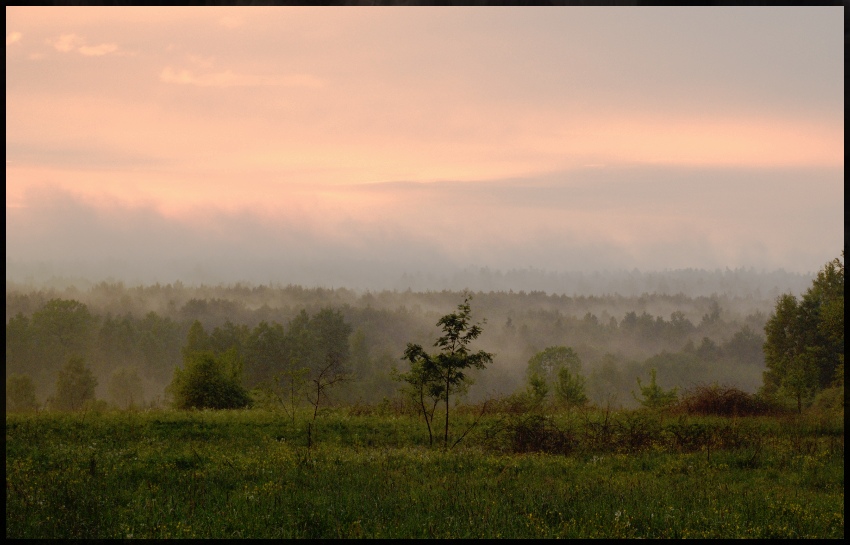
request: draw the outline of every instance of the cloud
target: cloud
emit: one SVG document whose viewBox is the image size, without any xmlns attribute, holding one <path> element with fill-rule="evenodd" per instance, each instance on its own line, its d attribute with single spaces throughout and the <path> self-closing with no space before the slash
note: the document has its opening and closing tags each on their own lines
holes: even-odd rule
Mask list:
<svg viewBox="0 0 850 545">
<path fill-rule="evenodd" d="M 151 229 L 195 205 L 211 240 L 229 254 L 245 250 L 221 235 L 219 225 L 249 241 L 268 235 L 268 245 L 297 262 L 311 254 L 401 262 L 402 250 L 435 264 L 568 268 L 758 265 L 817 268 L 843 244 L 843 89 L 840 20 L 816 10 L 791 13 L 703 14 L 630 14 L 540 13 L 523 10 L 462 10 L 369 14 L 307 9 L 235 10 L 35 10 L 10 8 L 6 38 L 26 47 L 12 46 L 7 59 L 7 182 L 7 205 L 23 185 L 46 181 L 94 196 L 103 193 L 149 197 L 166 216 L 151 215 L 124 247 L 144 247 L 140 240 L 178 240 Z M 28 255 L 73 249 L 74 225 L 92 215 L 84 211 L 39 239 L 22 244 L 26 233 L 7 228 L 9 245 Z M 117 229 L 105 220 L 76 238 L 84 246 Z M 352 183 L 452 180 L 448 183 L 354 187 Z M 807 168 L 819 165 L 839 170 L 822 184 Z M 755 183 L 746 182 L 746 170 L 775 169 Z M 288 233 L 311 243 L 307 249 L 277 240 Z M 199 237 L 186 242 L 187 256 L 200 247 Z M 109 63 L 129 47 L 141 53 Z M 27 63 L 26 56 L 45 53 L 48 61 Z M 299 218 L 301 231 L 276 218 Z M 91 256 L 112 243 L 90 246 Z M 55 219 L 47 210 L 40 221 Z"/>
<path fill-rule="evenodd" d="M 7 47 L 16 43 L 20 42 L 23 36 L 21 32 L 16 32 L 14 31 L 7 34 L 6 39 L 6 45 Z"/>
<path fill-rule="evenodd" d="M 85 39 L 77 34 L 70 33 L 68 34 L 63 34 L 56 38 L 47 41 L 58 51 L 64 53 L 75 51 L 85 56 L 102 56 L 118 52 L 119 48 L 117 44 L 111 43 L 104 43 L 97 45 L 87 45 Z"/>
<path fill-rule="evenodd" d="M 86 56 L 101 56 L 116 52 L 118 50 L 118 46 L 115 44 L 104 43 L 97 46 L 83 46 L 78 49 L 79 53 Z"/>
<path fill-rule="evenodd" d="M 323 87 L 323 81 L 316 77 L 308 74 L 294 74 L 282 76 L 267 76 L 237 73 L 230 70 L 215 72 L 197 73 L 187 69 L 176 69 L 166 65 L 160 74 L 160 80 L 166 83 L 204 87 L 246 87 L 269 86 L 298 87 Z"/>
<path fill-rule="evenodd" d="M 8 142 L 6 148 L 7 157 L 12 157 L 15 163 L 27 164 L 50 168 L 86 170 L 90 172 L 99 170 L 122 171 L 143 169 L 155 167 L 162 168 L 165 164 L 161 157 L 142 153 L 138 150 L 123 149 L 107 146 L 88 146 L 81 142 L 71 142 L 66 145 L 62 145 L 41 143 L 37 145 L 29 145 L 25 143 Z M 7 158 L 7 165 L 11 162 Z"/>
<path fill-rule="evenodd" d="M 64 34 L 56 38 L 48 41 L 57 51 L 65 53 L 72 51 L 80 45 L 84 44 L 84 39 L 75 34 Z"/>
<path fill-rule="evenodd" d="M 205 57 L 198 55 L 188 55 L 189 61 L 196 65 L 205 69 L 212 69 L 214 65 L 215 61 L 215 57 Z"/>
<path fill-rule="evenodd" d="M 254 76 L 237 74 L 229 70 L 221 72 L 214 72 L 202 74 L 198 74 L 186 69 L 176 69 L 168 66 L 163 69 L 160 75 L 160 80 L 167 83 L 172 83 L 184 85 L 193 85 L 203 87 L 223 87 L 246 86 L 255 86 L 264 84 L 263 78 Z"/>
<path fill-rule="evenodd" d="M 247 179 L 239 184 L 242 200 L 203 204 L 194 201 L 169 210 L 158 197 L 110 198 L 104 190 L 82 194 L 79 184 L 69 184 L 73 192 L 57 188 L 30 189 L 10 204 L 7 190 L 7 257 L 14 260 L 43 261 L 77 259 L 90 262 L 106 259 L 136 260 L 150 270 L 166 271 L 169 260 L 216 262 L 228 272 L 216 281 L 277 280 L 308 282 L 319 276 L 330 285 L 345 285 L 356 280 L 347 273 L 355 266 L 366 277 L 425 272 L 448 274 L 459 267 L 484 266 L 507 270 L 530 267 L 552 271 L 749 267 L 811 272 L 841 249 L 843 233 L 843 194 L 840 171 L 801 170 L 794 172 L 721 169 L 706 171 L 677 168 L 637 168 L 628 170 L 606 169 L 556 173 L 546 178 L 434 183 L 396 183 L 278 190 L 275 194 Z M 276 265 L 258 268 L 258 264 L 275 261 Z"/>
</svg>

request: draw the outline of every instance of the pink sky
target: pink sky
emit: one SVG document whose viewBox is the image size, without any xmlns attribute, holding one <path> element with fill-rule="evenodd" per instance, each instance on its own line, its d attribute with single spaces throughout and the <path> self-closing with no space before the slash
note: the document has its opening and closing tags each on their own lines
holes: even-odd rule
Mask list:
<svg viewBox="0 0 850 545">
<path fill-rule="evenodd" d="M 253 259 L 274 258 L 279 251 L 305 262 L 330 254 L 364 256 L 384 262 L 412 253 L 458 266 L 537 267 L 566 270 L 593 266 L 649 269 L 751 266 L 809 272 L 839 254 L 843 244 L 843 10 L 839 8 L 124 8 L 6 8 L 6 171 L 7 261 L 162 259 L 177 255 L 201 259 L 238 251 Z M 599 255 L 592 265 L 573 256 Z"/>
</svg>

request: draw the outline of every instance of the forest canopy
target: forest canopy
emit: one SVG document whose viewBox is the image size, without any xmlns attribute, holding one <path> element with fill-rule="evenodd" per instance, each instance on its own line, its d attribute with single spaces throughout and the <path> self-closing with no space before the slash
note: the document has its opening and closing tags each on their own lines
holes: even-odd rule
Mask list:
<svg viewBox="0 0 850 545">
<path fill-rule="evenodd" d="M 96 396 L 120 407 L 162 405 L 170 401 L 166 391 L 178 368 L 183 368 L 186 348 L 194 343 L 218 357 L 233 347 L 243 364 L 241 384 L 257 401 L 260 388 L 281 398 L 283 389 L 311 385 L 323 362 L 338 361 L 340 375 L 347 379 L 316 399 L 322 403 L 356 402 L 373 403 L 399 395 L 399 385 L 390 375 L 408 343 L 425 345 L 435 338 L 434 324 L 464 296 L 459 291 L 401 291 L 357 292 L 343 288 L 305 288 L 300 286 L 250 285 L 187 286 L 181 283 L 134 286 L 103 282 L 86 287 L 36 288 L 6 283 L 6 376 L 30 377 L 39 407 L 52 395 L 58 372 L 72 357 L 81 357 L 97 379 Z M 571 295 L 533 291 L 475 291 L 476 314 L 488 322 L 480 340 L 495 356 L 485 373 L 474 369 L 469 376 L 475 380 L 465 397 L 469 402 L 526 388 L 528 361 L 549 347 L 567 347 L 581 362 L 582 389 L 590 403 L 635 406 L 634 392 L 638 376 L 646 378 L 655 367 L 660 387 L 684 389 L 695 385 L 717 383 L 751 392 L 759 390 L 765 370 L 764 329 L 777 297 L 775 275 L 765 275 L 761 287 L 746 274 L 737 285 L 734 274 L 725 278 L 728 289 L 708 296 L 647 292 L 640 295 Z M 658 276 L 656 281 L 674 284 L 682 275 Z M 204 333 L 196 339 L 190 332 L 197 320 Z"/>
</svg>

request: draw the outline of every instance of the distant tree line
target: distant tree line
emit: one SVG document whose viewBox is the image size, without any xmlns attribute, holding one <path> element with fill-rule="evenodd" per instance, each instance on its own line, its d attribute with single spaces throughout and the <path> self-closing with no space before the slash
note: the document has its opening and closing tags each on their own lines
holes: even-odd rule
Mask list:
<svg viewBox="0 0 850 545">
<path fill-rule="evenodd" d="M 179 284 L 127 287 L 119 283 L 100 283 L 85 291 L 79 289 L 22 291 L 7 285 L 6 377 L 29 375 L 39 406 L 55 395 L 58 372 L 73 358 L 82 358 L 97 380 L 96 396 L 120 407 L 162 403 L 177 369 L 186 369 L 188 352 L 209 352 L 217 362 L 232 348 L 242 368 L 242 387 L 285 405 L 295 394 L 315 405 L 330 402 L 377 402 L 398 392 L 390 373 L 409 342 L 424 346 L 433 339 L 435 322 L 462 297 L 456 292 L 356 292 L 344 289 L 232 285 L 189 287 Z M 487 373 L 471 372 L 475 380 L 468 393 L 470 400 L 525 388 L 527 361 L 549 347 L 568 347 L 581 360 L 584 391 L 590 402 L 632 404 L 636 378 L 656 367 L 660 383 L 669 388 L 704 382 L 721 382 L 755 392 L 765 370 L 762 333 L 773 301 L 722 296 L 696 297 L 663 295 L 574 297 L 536 292 L 475 292 L 476 312 L 489 321 L 484 337 L 489 350 L 497 354 Z M 330 353 L 340 363 L 319 380 Z M 326 379 L 336 381 L 329 398 Z"/>
</svg>

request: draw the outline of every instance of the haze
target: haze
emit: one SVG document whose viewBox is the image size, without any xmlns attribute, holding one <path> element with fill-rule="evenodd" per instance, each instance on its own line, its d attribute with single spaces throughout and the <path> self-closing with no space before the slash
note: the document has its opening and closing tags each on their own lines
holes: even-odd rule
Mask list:
<svg viewBox="0 0 850 545">
<path fill-rule="evenodd" d="M 181 280 L 276 282 L 372 288 L 397 285 L 402 275 L 447 275 L 466 269 L 569 271 L 746 268 L 811 273 L 839 255 L 844 243 L 844 47 L 842 7 L 628 8 L 318 8 L 6 7 L 6 280 L 28 280 L 65 275 L 144 282 Z"/>
</svg>

